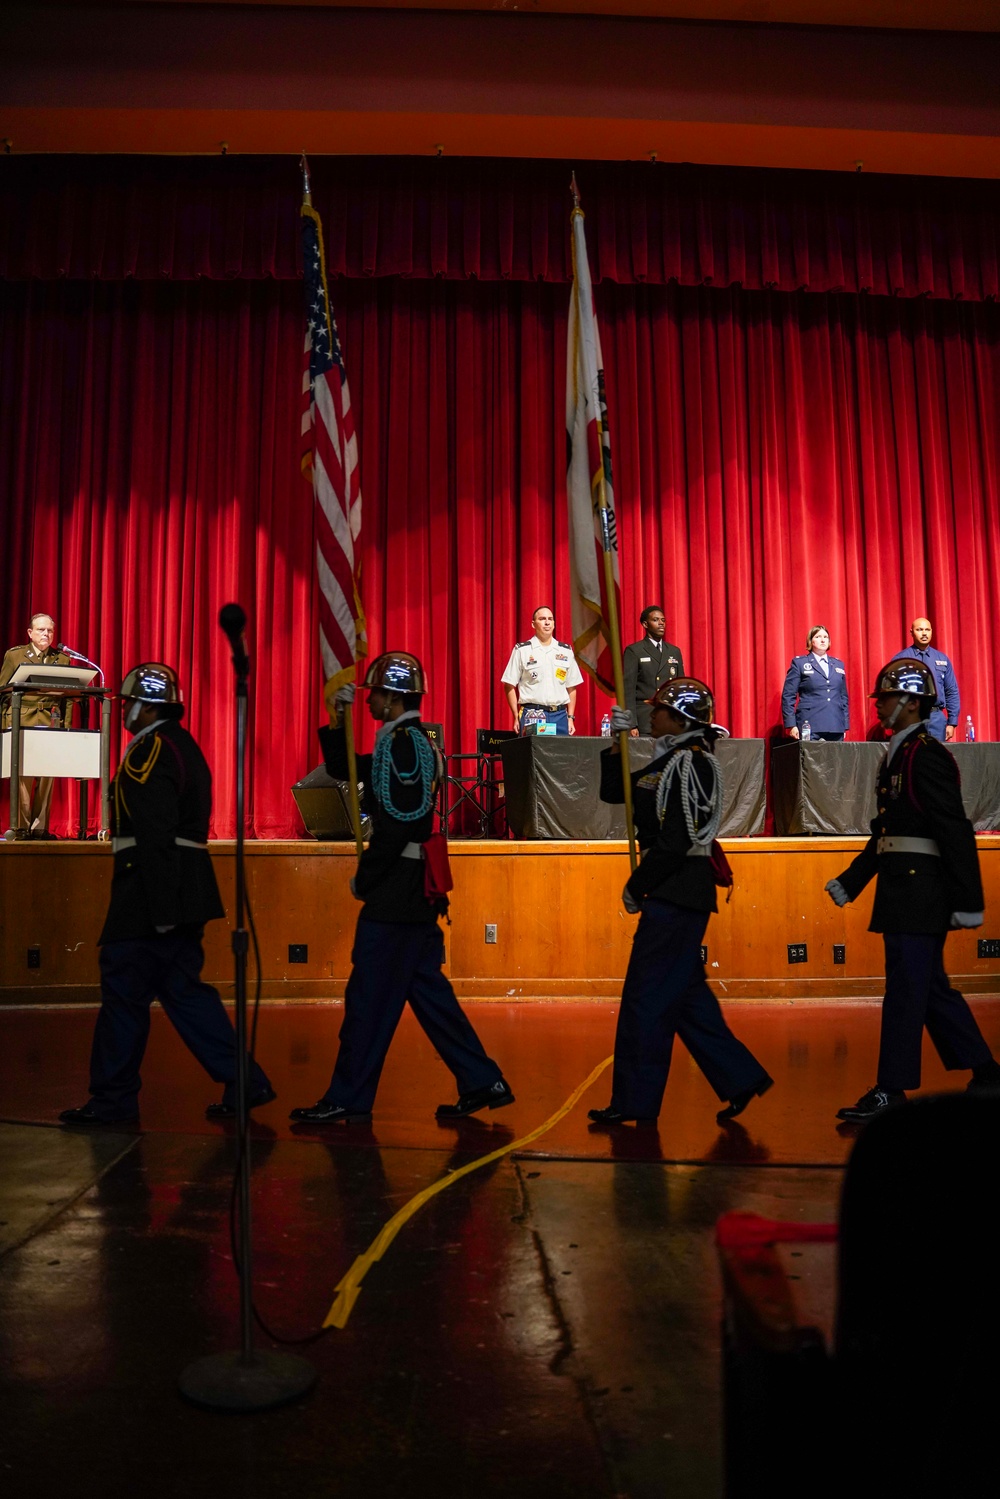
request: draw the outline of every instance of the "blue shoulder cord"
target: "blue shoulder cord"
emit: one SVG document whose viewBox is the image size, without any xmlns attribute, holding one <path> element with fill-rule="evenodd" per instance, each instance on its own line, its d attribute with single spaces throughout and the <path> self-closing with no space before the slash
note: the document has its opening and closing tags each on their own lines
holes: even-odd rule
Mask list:
<svg viewBox="0 0 1000 1499">
<path fill-rule="evenodd" d="M 395 764 L 391 748 L 394 730 L 381 735 L 376 741 L 372 763 L 372 781 L 375 794 L 384 809 L 397 820 L 405 823 L 414 822 L 425 816 L 433 804 L 437 766 L 434 751 L 426 735 L 419 731 L 407 734 L 415 752 L 415 765 L 412 772 L 402 772 Z M 407 812 L 396 809 L 391 792 L 393 777 L 403 786 L 411 787 L 421 781 L 423 794 L 420 805 L 416 810 Z"/>
</svg>

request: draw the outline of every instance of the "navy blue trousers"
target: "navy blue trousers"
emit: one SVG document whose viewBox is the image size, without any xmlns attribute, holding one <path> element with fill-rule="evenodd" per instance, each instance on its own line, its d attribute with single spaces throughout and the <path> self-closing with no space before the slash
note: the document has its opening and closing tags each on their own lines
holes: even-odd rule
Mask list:
<svg viewBox="0 0 1000 1499">
<path fill-rule="evenodd" d="M 932 934 L 885 934 L 886 984 L 882 1008 L 877 1085 L 890 1091 L 905 1091 L 920 1087 L 922 1029 L 926 1025 L 929 1036 L 947 1070 L 970 1069 L 990 1060 L 991 1052 L 963 995 L 951 987 L 942 962 L 946 933 Z"/>
<path fill-rule="evenodd" d="M 110 1120 L 134 1117 L 138 1110 L 141 1065 L 149 1034 L 151 1005 L 156 998 L 190 1051 L 214 1081 L 225 1085 L 224 1100 L 235 1104 L 236 1052 L 235 1031 L 215 988 L 200 979 L 204 959 L 200 929 L 187 927 L 146 939 L 107 943 L 99 950 L 102 1000 L 93 1038 L 90 1069 L 90 1091 L 97 1113 Z M 253 1093 L 268 1085 L 266 1076 L 256 1062 L 251 1071 L 250 1088 Z"/>
<path fill-rule="evenodd" d="M 650 1119 L 658 1116 L 669 1071 L 674 1037 L 679 1036 L 721 1101 L 758 1083 L 766 1070 L 730 1030 L 707 983 L 700 952 L 709 914 L 685 909 L 668 902 L 646 898 L 634 937 L 617 1022 L 611 1107 L 627 1115 Z"/>
<path fill-rule="evenodd" d="M 456 1078 L 460 1094 L 492 1085 L 502 1077 L 500 1067 L 487 1056 L 470 1021 L 460 1007 L 452 986 L 441 970 L 444 959 L 444 937 L 438 925 L 393 924 L 360 919 L 357 924 L 337 1059 L 325 1100 L 352 1111 L 371 1112 L 384 1061 L 407 1000 L 437 1053 Z"/>
</svg>

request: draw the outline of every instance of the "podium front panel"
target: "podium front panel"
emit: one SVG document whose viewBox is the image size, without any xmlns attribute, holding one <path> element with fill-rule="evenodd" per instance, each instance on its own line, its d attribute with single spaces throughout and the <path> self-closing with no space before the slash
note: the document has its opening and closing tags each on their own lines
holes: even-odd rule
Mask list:
<svg viewBox="0 0 1000 1499">
<path fill-rule="evenodd" d="M 27 728 L 21 730 L 21 775 L 25 777 L 43 776 L 57 778 L 100 779 L 100 735 L 97 731 Z M 0 769 L 0 778 L 10 778 L 11 730 L 2 733 L 2 765 Z"/>
</svg>

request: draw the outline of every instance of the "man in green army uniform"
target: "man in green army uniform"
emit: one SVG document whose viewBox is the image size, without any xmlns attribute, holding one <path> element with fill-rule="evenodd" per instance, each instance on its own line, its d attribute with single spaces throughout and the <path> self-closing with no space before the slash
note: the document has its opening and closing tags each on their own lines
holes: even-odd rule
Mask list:
<svg viewBox="0 0 1000 1499">
<path fill-rule="evenodd" d="M 28 631 L 28 644 L 13 647 L 6 652 L 0 671 L 0 687 L 7 684 L 21 665 L 70 665 L 69 657 L 54 649 L 55 622 L 46 612 L 31 615 Z M 19 787 L 21 824 L 33 838 L 50 838 L 49 819 L 53 787 L 53 778 L 21 776 Z M 24 694 L 21 704 L 21 728 L 59 728 L 71 726 L 72 704 L 63 698 Z M 3 701 L 2 728 L 10 730 L 12 711 L 11 697 L 7 694 Z"/>
</svg>

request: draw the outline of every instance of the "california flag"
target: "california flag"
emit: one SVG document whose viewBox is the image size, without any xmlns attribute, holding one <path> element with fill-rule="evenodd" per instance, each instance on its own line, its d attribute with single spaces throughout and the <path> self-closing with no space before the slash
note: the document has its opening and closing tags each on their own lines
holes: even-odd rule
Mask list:
<svg viewBox="0 0 1000 1499">
<path fill-rule="evenodd" d="M 607 694 L 615 694 L 610 643 L 609 609 L 604 554 L 610 554 L 617 606 L 621 604 L 618 547 L 613 494 L 611 455 L 601 347 L 594 311 L 583 212 L 575 206 L 571 219 L 574 275 L 569 316 L 567 359 L 567 422 L 569 530 L 572 595 L 572 641 L 577 660 Z M 601 509 L 600 494 L 602 472 L 606 509 Z"/>
</svg>

